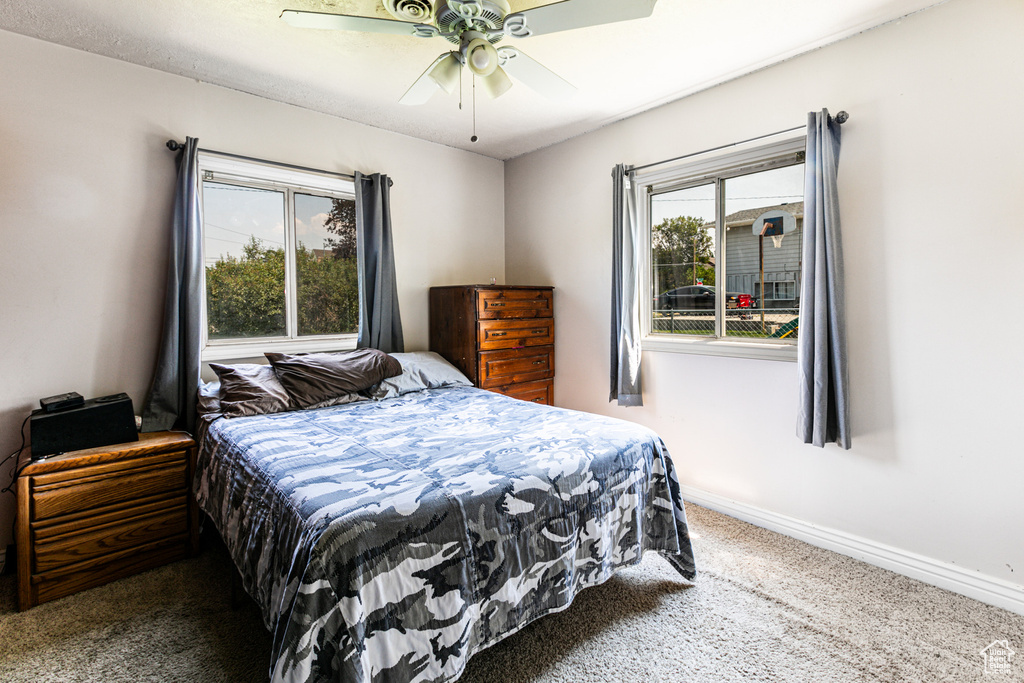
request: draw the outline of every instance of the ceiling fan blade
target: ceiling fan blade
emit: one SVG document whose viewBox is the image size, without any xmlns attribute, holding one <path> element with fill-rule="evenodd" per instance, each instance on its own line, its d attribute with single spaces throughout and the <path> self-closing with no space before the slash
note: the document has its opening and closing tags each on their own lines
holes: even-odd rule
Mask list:
<svg viewBox="0 0 1024 683">
<path fill-rule="evenodd" d="M 502 68 L 496 67 L 492 73 L 486 76 L 477 76 L 480 78 L 483 92 L 491 99 L 499 97 L 512 87 L 512 82 Z"/>
<path fill-rule="evenodd" d="M 350 15 L 303 11 L 299 10 L 284 10 L 280 18 L 293 27 L 302 28 L 355 31 L 404 35 L 417 35 L 417 24 L 399 21 Z"/>
<path fill-rule="evenodd" d="M 532 58 L 516 47 L 506 46 L 498 49 L 499 58 L 501 67 L 510 75 L 545 97 L 554 100 L 564 99 L 572 95 L 577 90 L 574 86 Z"/>
<path fill-rule="evenodd" d="M 652 14 L 656 0 L 562 0 L 562 1 L 507 15 L 504 23 L 507 31 L 512 37 L 523 37 L 548 34 L 578 28 L 648 17 Z"/>
<path fill-rule="evenodd" d="M 454 53 L 449 52 L 438 57 L 411 86 L 399 101 L 400 104 L 409 105 L 419 105 L 424 104 L 439 90 L 444 90 L 451 94 L 458 81 L 459 68 L 461 64 Z"/>
</svg>

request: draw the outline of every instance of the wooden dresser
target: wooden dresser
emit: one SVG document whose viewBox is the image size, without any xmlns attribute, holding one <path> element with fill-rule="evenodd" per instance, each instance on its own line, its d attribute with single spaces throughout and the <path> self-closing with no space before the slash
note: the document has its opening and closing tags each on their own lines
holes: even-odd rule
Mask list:
<svg viewBox="0 0 1024 683">
<path fill-rule="evenodd" d="M 17 485 L 18 508 L 16 524 L 19 600 L 21 610 L 194 554 L 198 538 L 198 511 L 190 489 L 195 462 L 195 443 L 188 434 L 172 432 L 143 433 L 137 442 L 71 452 L 29 463 L 20 474 Z"/>
<path fill-rule="evenodd" d="M 554 351 L 553 287 L 483 285 L 460 285 L 430 288 L 430 350 L 437 352 L 463 372 L 476 386 L 524 400 L 553 405 Z"/>
</svg>

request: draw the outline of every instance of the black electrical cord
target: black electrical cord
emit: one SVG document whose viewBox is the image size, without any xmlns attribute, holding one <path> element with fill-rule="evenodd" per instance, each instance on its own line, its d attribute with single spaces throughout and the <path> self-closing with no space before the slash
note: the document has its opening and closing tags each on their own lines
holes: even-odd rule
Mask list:
<svg viewBox="0 0 1024 683">
<path fill-rule="evenodd" d="M 16 451 L 7 456 L 0 462 L 1 467 L 9 460 L 19 455 L 24 449 L 26 444 L 25 431 L 24 433 L 25 426 L 28 422 L 31 414 L 24 419 L 20 429 L 21 439 L 21 445 Z M 11 481 L 7 486 L 0 490 L 0 494 L 8 492 L 14 493 L 14 486 L 21 472 L 26 465 L 18 469 L 16 461 Z"/>
</svg>

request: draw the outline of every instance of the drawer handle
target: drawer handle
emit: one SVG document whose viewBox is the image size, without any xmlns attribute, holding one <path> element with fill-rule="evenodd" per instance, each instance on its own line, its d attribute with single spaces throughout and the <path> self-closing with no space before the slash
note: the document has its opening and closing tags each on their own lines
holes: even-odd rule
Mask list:
<svg viewBox="0 0 1024 683">
<path fill-rule="evenodd" d="M 489 307 L 503 307 L 506 305 L 503 303 L 495 303 L 491 302 L 493 303 L 489 303 Z"/>
<path fill-rule="evenodd" d="M 532 400 L 533 402 L 542 403 L 544 402 L 544 400 L 540 398 L 536 398 Z"/>
<path fill-rule="evenodd" d="M 532 334 L 546 334 L 548 330 L 544 329 L 536 329 L 531 331 Z"/>
<path fill-rule="evenodd" d="M 495 337 L 506 336 L 507 332 L 495 332 L 491 333 L 491 336 Z"/>
<path fill-rule="evenodd" d="M 540 365 L 544 364 L 544 361 L 542 360 L 538 360 L 531 363 L 534 365 Z"/>
</svg>

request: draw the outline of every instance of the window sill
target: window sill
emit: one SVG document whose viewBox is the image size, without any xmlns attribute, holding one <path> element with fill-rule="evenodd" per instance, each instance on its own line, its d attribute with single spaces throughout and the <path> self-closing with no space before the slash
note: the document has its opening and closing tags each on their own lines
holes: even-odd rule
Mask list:
<svg viewBox="0 0 1024 683">
<path fill-rule="evenodd" d="M 649 335 L 642 340 L 642 351 L 732 357 L 792 362 L 797 361 L 797 346 L 793 344 L 783 344 L 765 341 L 743 341 L 726 339 L 698 338 L 681 339 L 664 335 Z"/>
<path fill-rule="evenodd" d="M 356 335 L 347 335 L 339 337 L 283 340 L 251 340 L 208 344 L 201 352 L 202 362 L 262 357 L 265 352 L 290 353 L 303 353 L 349 350 L 356 348 Z"/>
</svg>

